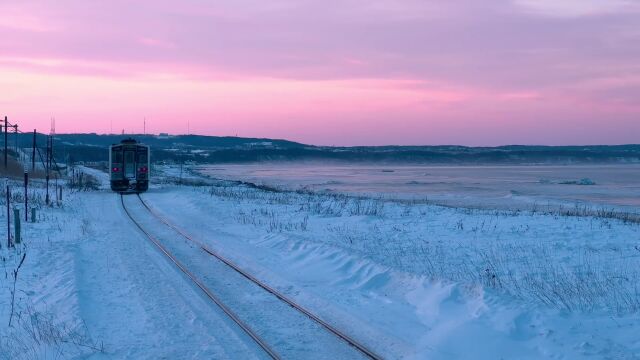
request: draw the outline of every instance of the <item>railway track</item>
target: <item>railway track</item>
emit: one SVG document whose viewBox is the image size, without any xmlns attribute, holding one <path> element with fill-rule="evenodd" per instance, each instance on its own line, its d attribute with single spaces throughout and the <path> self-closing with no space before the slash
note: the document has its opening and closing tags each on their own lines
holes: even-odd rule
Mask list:
<svg viewBox="0 0 640 360">
<path fill-rule="evenodd" d="M 152 209 L 138 193 L 137 198 L 149 215 L 216 260 L 268 294 L 289 307 L 294 309 L 333 336 L 353 348 L 365 358 L 377 360 L 383 358 L 350 336 L 330 324 L 279 291 L 260 280 L 211 248 L 189 235 Z M 262 337 L 227 305 L 170 252 L 171 251 L 166 247 L 137 220 L 132 215 L 125 204 L 124 198 L 121 194 L 121 202 L 125 212 L 130 219 L 151 242 L 181 271 L 204 293 L 206 297 L 214 303 L 235 323 L 272 359 L 280 359 L 281 357 L 266 340 Z"/>
<path fill-rule="evenodd" d="M 121 203 L 126 214 L 130 219 L 143 234 L 183 273 L 214 303 L 236 324 L 271 358 L 275 360 L 281 360 L 280 356 L 252 329 L 246 324 L 210 290 L 173 255 L 166 247 L 161 244 L 159 240 L 146 230 L 132 215 L 127 208 L 124 202 L 124 196 L 121 194 Z"/>
</svg>

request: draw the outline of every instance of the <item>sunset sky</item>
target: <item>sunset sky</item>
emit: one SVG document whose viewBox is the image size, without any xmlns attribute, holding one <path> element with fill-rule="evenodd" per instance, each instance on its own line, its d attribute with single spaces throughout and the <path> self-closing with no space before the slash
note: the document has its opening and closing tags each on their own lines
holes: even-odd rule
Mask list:
<svg viewBox="0 0 640 360">
<path fill-rule="evenodd" d="M 145 117 L 148 132 L 190 133 L 282 138 L 320 145 L 443 144 L 484 145 L 519 144 L 603 144 L 640 143 L 640 0 L 341 0 L 247 0 L 35 1 L 0 1 L 0 114 L 26 128 L 48 131 L 51 117 L 56 117 L 56 132 L 141 133 Z"/>
</svg>

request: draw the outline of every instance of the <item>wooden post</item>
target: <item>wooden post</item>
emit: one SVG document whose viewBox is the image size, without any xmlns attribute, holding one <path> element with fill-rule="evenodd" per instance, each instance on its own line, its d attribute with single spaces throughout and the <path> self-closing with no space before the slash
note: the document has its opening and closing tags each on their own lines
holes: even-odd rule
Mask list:
<svg viewBox="0 0 640 360">
<path fill-rule="evenodd" d="M 32 173 L 36 172 L 35 171 L 35 167 L 36 149 L 36 129 L 34 129 L 33 133 L 32 152 Z"/>
<path fill-rule="evenodd" d="M 19 152 L 18 132 L 18 124 L 14 125 L 14 131 L 15 137 L 14 135 L 15 143 L 16 159 L 20 160 L 19 159 L 21 158 Z"/>
<path fill-rule="evenodd" d="M 28 189 L 29 179 L 28 172 L 25 171 L 24 174 L 24 188 L 25 208 L 25 222 L 29 221 L 28 220 Z"/>
<path fill-rule="evenodd" d="M 7 169 L 8 167 L 8 119 L 6 115 L 4 118 L 4 142 L 5 140 L 4 147 L 4 168 Z"/>
<path fill-rule="evenodd" d="M 50 155 L 49 138 L 47 138 L 46 159 L 45 158 L 46 184 L 46 197 L 45 202 L 46 200 L 46 205 L 49 205 L 50 201 L 49 188 L 50 174 L 49 169 L 50 171 Z"/>
<path fill-rule="evenodd" d="M 46 170 L 48 173 L 49 169 L 49 163 L 50 155 L 49 150 L 50 152 L 49 143 L 49 136 L 47 136 L 46 141 L 46 147 L 45 166 L 47 170 Z"/>
<path fill-rule="evenodd" d="M 7 247 L 10 248 L 11 246 L 11 233 L 10 212 L 10 189 L 8 185 L 7 184 L 6 191 L 6 200 L 7 206 L 6 204 L 7 216 Z"/>
<path fill-rule="evenodd" d="M 36 221 L 36 209 L 34 206 L 31 210 L 31 219 L 32 223 L 35 223 Z"/>
<path fill-rule="evenodd" d="M 51 157 L 51 163 L 52 165 L 55 160 L 54 155 L 54 137 L 55 136 L 51 135 L 50 144 L 51 142 L 51 149 L 50 153 Z"/>
<path fill-rule="evenodd" d="M 50 201 L 49 190 L 49 175 L 47 172 L 46 177 L 46 203 L 48 206 Z"/>
<path fill-rule="evenodd" d="M 50 139 L 49 140 L 50 144 L 49 161 L 49 168 L 51 168 L 52 167 L 55 160 L 54 157 L 53 149 L 54 139 L 53 135 L 50 135 Z M 56 170 L 57 172 L 57 169 Z"/>
<path fill-rule="evenodd" d="M 14 225 L 15 235 L 14 237 L 16 245 L 17 243 L 18 245 L 21 241 L 20 232 L 21 234 L 21 224 L 20 211 L 17 207 L 14 210 Z"/>
</svg>

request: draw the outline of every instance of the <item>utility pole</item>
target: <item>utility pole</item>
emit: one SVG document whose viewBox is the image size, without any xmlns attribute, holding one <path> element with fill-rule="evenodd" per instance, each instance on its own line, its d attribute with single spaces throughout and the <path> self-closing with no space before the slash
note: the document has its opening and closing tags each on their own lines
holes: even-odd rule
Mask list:
<svg viewBox="0 0 640 360">
<path fill-rule="evenodd" d="M 36 172 L 35 171 L 35 167 L 36 149 L 36 129 L 34 129 L 33 134 L 32 153 L 32 173 Z"/>
<path fill-rule="evenodd" d="M 50 200 L 49 191 L 50 171 L 49 173 L 50 167 L 50 134 L 47 138 L 46 155 L 45 163 L 46 179 L 46 204 L 49 205 Z"/>
<path fill-rule="evenodd" d="M 4 147 L 4 165 L 5 171 L 8 167 L 8 119 L 6 115 L 4 118 L 4 131 L 5 129 L 4 138 L 4 142 L 5 140 Z"/>
<path fill-rule="evenodd" d="M 54 139 L 56 133 L 55 128 L 56 124 L 56 121 L 55 116 L 52 121 L 52 125 L 50 133 L 50 158 L 49 162 L 50 168 L 54 161 L 53 149 Z"/>
<path fill-rule="evenodd" d="M 18 136 L 18 125 L 16 124 L 12 127 L 14 127 L 15 141 L 15 145 L 16 157 L 19 161 L 20 157 L 19 151 Z"/>
<path fill-rule="evenodd" d="M 7 248 L 11 248 L 11 232 L 10 211 L 10 189 L 8 185 L 6 187 L 6 199 L 7 207 L 6 205 L 7 215 Z"/>
<path fill-rule="evenodd" d="M 52 166 L 55 160 L 54 157 L 54 147 L 53 149 L 54 143 L 54 136 L 55 132 L 51 135 L 50 140 L 50 167 Z"/>
<path fill-rule="evenodd" d="M 3 124 L 0 124 L 0 136 L 2 134 L 3 130 Z"/>
</svg>

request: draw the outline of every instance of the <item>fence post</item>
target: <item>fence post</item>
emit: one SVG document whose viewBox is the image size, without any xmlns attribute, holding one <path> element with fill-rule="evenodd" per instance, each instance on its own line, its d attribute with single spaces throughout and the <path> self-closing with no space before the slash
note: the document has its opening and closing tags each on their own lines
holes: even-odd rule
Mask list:
<svg viewBox="0 0 640 360">
<path fill-rule="evenodd" d="M 49 190 L 49 175 L 47 170 L 46 179 L 46 201 L 45 199 L 46 205 L 49 205 L 50 201 Z"/>
<path fill-rule="evenodd" d="M 29 179 L 28 172 L 25 171 L 24 174 L 24 185 L 25 209 L 25 222 L 28 222 L 28 187 Z"/>
<path fill-rule="evenodd" d="M 21 224 L 20 211 L 17 207 L 14 210 L 14 227 L 15 233 L 14 240 L 15 238 L 15 243 L 18 244 L 21 242 L 21 236 L 20 238 L 21 232 Z"/>
<path fill-rule="evenodd" d="M 34 206 L 31 210 L 31 222 L 34 223 L 36 222 L 36 209 Z"/>
</svg>

